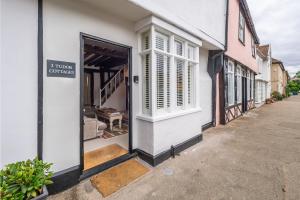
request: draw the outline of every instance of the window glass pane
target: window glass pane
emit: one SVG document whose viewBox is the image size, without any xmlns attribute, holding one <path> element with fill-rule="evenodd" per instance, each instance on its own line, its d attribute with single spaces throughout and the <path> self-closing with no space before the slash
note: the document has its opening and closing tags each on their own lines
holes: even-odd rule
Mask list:
<svg viewBox="0 0 300 200">
<path fill-rule="evenodd" d="M 157 109 L 161 109 L 164 108 L 164 69 L 165 63 L 164 56 L 161 54 L 156 54 L 156 70 L 157 76 L 156 74 L 157 82 Z"/>
<path fill-rule="evenodd" d="M 169 40 L 168 36 L 157 32 L 155 38 L 155 47 L 160 50 L 167 52 L 169 51 Z"/>
<path fill-rule="evenodd" d="M 147 32 L 143 34 L 142 39 L 142 49 L 145 50 L 150 49 L 150 37 L 148 32 Z"/>
<path fill-rule="evenodd" d="M 175 47 L 175 49 L 176 55 L 183 56 L 183 43 L 177 40 L 174 41 Z"/>
<path fill-rule="evenodd" d="M 232 62 L 228 62 L 228 104 L 229 106 L 234 104 L 234 97 L 235 99 L 234 92 L 234 75 L 233 70 L 234 72 L 234 66 Z"/>
<path fill-rule="evenodd" d="M 191 63 L 188 64 L 187 76 L 188 80 L 187 79 L 188 89 L 188 104 L 193 104 L 193 94 L 194 88 L 193 90 L 194 77 L 193 79 L 194 75 L 193 77 L 194 71 L 194 65 Z"/>
<path fill-rule="evenodd" d="M 183 106 L 183 91 L 184 87 L 183 82 L 183 75 L 184 65 L 184 61 L 180 60 L 176 60 L 175 63 L 176 63 L 176 67 L 177 81 L 176 80 L 177 84 L 177 106 Z"/>
<path fill-rule="evenodd" d="M 188 48 L 188 59 L 195 60 L 195 47 L 189 45 Z"/>
<path fill-rule="evenodd" d="M 244 41 L 245 27 L 245 20 L 243 15 L 240 11 L 239 17 L 240 15 L 239 22 L 239 28 L 238 33 L 239 31 L 239 38 L 243 43 Z"/>
<path fill-rule="evenodd" d="M 166 57 L 167 59 L 167 106 L 169 109 L 170 105 L 170 80 L 171 82 L 170 75 L 170 57 Z"/>
<path fill-rule="evenodd" d="M 150 64 L 150 55 L 148 54 L 146 54 L 144 58 L 144 104 L 146 109 L 149 109 L 150 107 L 150 70 L 149 72 Z"/>
</svg>

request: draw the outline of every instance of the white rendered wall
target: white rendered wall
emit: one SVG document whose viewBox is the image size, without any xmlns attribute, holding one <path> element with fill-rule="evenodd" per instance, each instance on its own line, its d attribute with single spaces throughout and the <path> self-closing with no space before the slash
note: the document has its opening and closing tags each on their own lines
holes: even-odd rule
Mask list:
<svg viewBox="0 0 300 200">
<path fill-rule="evenodd" d="M 46 77 L 46 70 L 44 76 L 44 157 L 46 161 L 54 162 L 54 170 L 59 171 L 74 166 L 79 165 L 79 145 L 80 141 L 79 136 L 80 121 L 79 117 L 80 111 L 79 97 L 80 85 L 79 79 L 80 61 L 80 56 L 79 52 L 80 48 L 80 32 L 86 33 L 95 36 L 123 44 L 133 47 L 132 48 L 133 75 L 137 74 L 137 65 L 136 61 L 137 55 L 137 36 L 134 30 L 134 24 L 121 18 L 107 14 L 98 8 L 91 7 L 77 1 L 65 0 L 54 0 L 50 1 L 44 1 L 44 67 L 46 68 L 46 60 L 50 59 L 74 62 L 76 63 L 76 78 L 72 79 L 56 78 Z M 133 84 L 133 96 L 138 97 L 138 84 Z M 133 135 L 133 147 L 136 147 L 137 135 Z M 136 129 L 137 125 L 134 120 L 133 123 L 133 133 L 137 133 Z M 138 98 L 133 98 L 133 105 L 138 105 Z M 133 120 L 138 109 L 138 107 L 134 107 L 133 112 Z"/>
<path fill-rule="evenodd" d="M 207 71 L 208 59 L 208 50 L 206 50 L 202 48 L 200 48 L 199 64 L 200 70 L 200 106 L 202 109 L 202 111 L 200 115 L 199 122 L 202 126 L 210 122 L 212 122 L 212 80 Z"/>
<path fill-rule="evenodd" d="M 2 67 L 2 14 L 0 14 L 0 97 L 2 94 L 2 77 L 3 71 L 1 65 Z M 2 159 L 2 114 L 0 114 L 0 169 L 1 169 L 3 164 L 1 163 L 3 162 Z M 2 98 L 0 98 L 0 113 L 2 113 Z M 2 13 L 2 0 L 0 0 L 0 13 Z"/>
<path fill-rule="evenodd" d="M 33 158 L 37 155 L 37 65 L 37 22 L 38 8 L 36 0 L 1 0 L 1 43 L 0 48 L 2 49 L 1 54 L 1 108 L 0 153 L 0 168 L 4 165 L 13 162 Z"/>
<path fill-rule="evenodd" d="M 256 82 L 261 81 L 265 82 L 266 84 L 266 93 L 265 97 L 268 98 L 270 98 L 271 94 L 271 57 L 269 52 L 267 59 L 265 60 L 263 60 L 258 54 L 257 57 L 257 62 L 259 70 L 259 74 L 255 76 Z M 259 100 L 258 102 L 260 102 Z"/>
<path fill-rule="evenodd" d="M 152 12 L 162 18 L 169 21 L 174 24 L 183 28 L 191 32 L 202 39 L 209 42 L 214 45 L 220 48 L 224 48 L 225 42 L 225 35 L 226 13 L 226 5 L 227 0 L 161 0 L 131 0 L 131 1 L 144 8 Z"/>
</svg>

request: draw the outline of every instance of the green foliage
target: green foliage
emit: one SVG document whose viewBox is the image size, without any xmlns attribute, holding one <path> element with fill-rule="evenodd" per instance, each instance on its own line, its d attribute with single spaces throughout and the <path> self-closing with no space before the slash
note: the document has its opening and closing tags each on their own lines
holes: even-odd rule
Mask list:
<svg viewBox="0 0 300 200">
<path fill-rule="evenodd" d="M 0 199 L 7 200 L 28 200 L 33 198 L 41 194 L 43 186 L 47 185 L 52 184 L 51 177 L 52 179 L 53 173 L 49 170 L 52 164 L 46 163 L 36 158 L 34 160 L 30 160 L 24 161 L 8 164 L 5 168 L 0 171 Z"/>
<path fill-rule="evenodd" d="M 283 98 L 282 94 L 278 93 L 280 92 L 275 91 L 272 93 L 272 97 L 279 101 L 281 101 Z"/>
<path fill-rule="evenodd" d="M 298 93 L 300 89 L 300 83 L 296 81 L 290 81 L 287 86 L 288 89 L 289 87 L 289 91 L 293 93 Z"/>
<path fill-rule="evenodd" d="M 300 72 L 299 70 L 296 74 L 296 77 L 299 78 L 300 78 Z"/>
<path fill-rule="evenodd" d="M 287 97 L 291 96 L 291 92 L 289 87 L 287 85 L 286 90 L 286 97 Z"/>
</svg>

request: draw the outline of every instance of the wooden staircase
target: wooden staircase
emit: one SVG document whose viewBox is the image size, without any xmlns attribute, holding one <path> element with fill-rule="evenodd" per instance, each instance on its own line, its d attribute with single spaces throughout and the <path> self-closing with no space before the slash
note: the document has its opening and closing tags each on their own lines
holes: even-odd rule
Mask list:
<svg viewBox="0 0 300 200">
<path fill-rule="evenodd" d="M 100 106 L 104 105 L 104 104 L 117 89 L 125 79 L 125 72 L 124 74 L 125 69 L 123 66 L 110 80 L 106 83 L 100 91 Z"/>
</svg>

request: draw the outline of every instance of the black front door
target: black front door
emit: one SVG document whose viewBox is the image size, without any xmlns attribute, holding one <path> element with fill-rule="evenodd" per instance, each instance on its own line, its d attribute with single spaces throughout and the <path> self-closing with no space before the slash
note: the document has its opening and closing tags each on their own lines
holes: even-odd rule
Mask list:
<svg viewBox="0 0 300 200">
<path fill-rule="evenodd" d="M 247 111 L 247 79 L 246 77 L 242 77 L 242 111 L 243 113 Z"/>
</svg>

